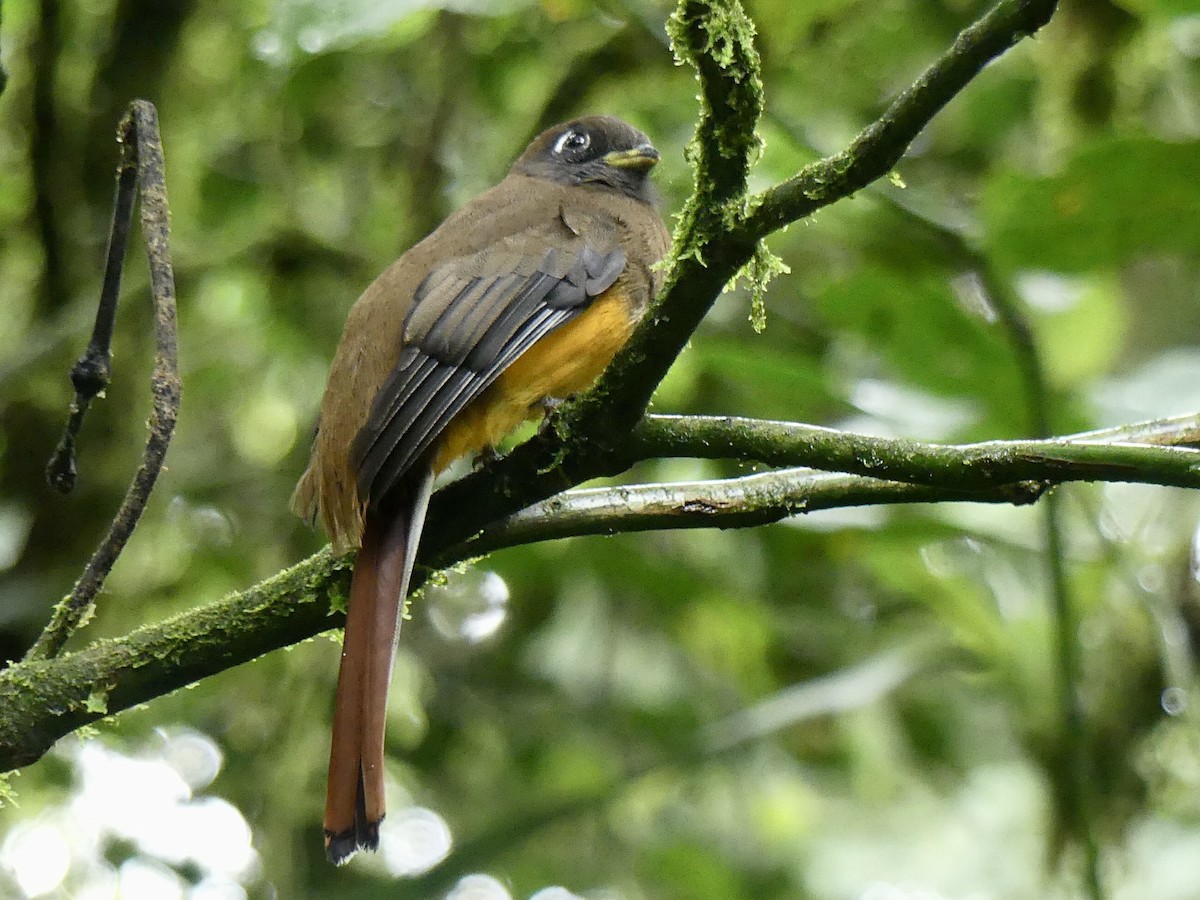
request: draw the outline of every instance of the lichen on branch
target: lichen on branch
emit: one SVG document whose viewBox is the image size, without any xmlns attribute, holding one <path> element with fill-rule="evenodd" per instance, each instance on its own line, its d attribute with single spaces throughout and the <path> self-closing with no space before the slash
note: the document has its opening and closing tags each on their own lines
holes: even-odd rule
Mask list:
<svg viewBox="0 0 1200 900">
<path fill-rule="evenodd" d="M 621 471 L 638 458 L 638 445 L 630 430 L 642 419 L 651 395 L 723 288 L 738 271 L 757 258 L 750 275 L 760 284 L 773 268 L 768 257 L 756 257 L 767 234 L 887 173 L 928 121 L 990 61 L 1047 21 L 1056 4 L 1050 0 L 1005 0 L 961 34 L 950 49 L 845 151 L 807 168 L 788 181 L 755 197 L 747 197 L 747 176 L 760 148 L 755 131 L 764 101 L 753 24 L 737 0 L 681 0 L 669 26 L 677 58 L 694 67 L 701 89 L 701 109 L 689 156 L 694 172 L 694 191 L 678 220 L 663 289 L 630 343 L 592 393 L 558 411 L 565 429 L 550 428 L 503 459 L 443 489 L 434 499 L 422 544 L 422 561 L 443 562 L 474 535 L 512 513 L 594 477 Z M 29 763 L 70 730 L 271 650 L 335 626 L 327 593 L 344 583 L 344 571 L 325 553 L 240 594 L 66 656 L 17 664 L 0 673 L 0 768 Z M 1054 482 L 1078 466 L 1102 462 L 1074 448 L 1078 458 L 1017 459 L 1013 471 Z M 768 517 L 794 507 L 800 500 L 773 493 L 766 497 L 760 514 Z M 1135 468 L 1147 465 L 1151 455 L 1122 451 L 1108 463 Z M 701 515 L 712 498 L 688 496 L 685 514 Z M 876 478 L 843 483 L 863 501 Z M 895 496 L 933 496 L 926 486 L 891 488 Z M 889 448 L 863 446 L 858 451 L 885 454 Z M 888 471 L 893 476 L 903 468 L 895 459 Z M 1105 473 L 1095 468 L 1087 475 L 1101 481 Z M 1008 501 L 1021 502 L 1019 490 Z"/>
</svg>

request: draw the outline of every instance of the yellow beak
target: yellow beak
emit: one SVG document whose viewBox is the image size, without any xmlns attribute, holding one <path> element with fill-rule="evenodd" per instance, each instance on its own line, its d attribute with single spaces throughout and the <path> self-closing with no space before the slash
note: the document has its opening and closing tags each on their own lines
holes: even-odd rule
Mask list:
<svg viewBox="0 0 1200 900">
<path fill-rule="evenodd" d="M 604 163 L 615 168 L 623 168 L 639 170 L 647 170 L 656 165 L 660 158 L 660 154 L 654 147 L 647 143 L 627 150 L 613 151 L 606 154 L 603 158 Z"/>
</svg>

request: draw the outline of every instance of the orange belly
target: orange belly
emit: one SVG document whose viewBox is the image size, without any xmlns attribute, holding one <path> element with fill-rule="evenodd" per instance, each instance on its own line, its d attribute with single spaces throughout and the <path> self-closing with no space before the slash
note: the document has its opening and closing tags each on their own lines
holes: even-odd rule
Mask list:
<svg viewBox="0 0 1200 900">
<path fill-rule="evenodd" d="M 440 472 L 461 456 L 494 446 L 518 425 L 541 414 L 544 398 L 565 398 L 590 386 L 629 338 L 634 324 L 630 319 L 627 304 L 618 286 L 603 294 L 580 316 L 542 338 L 506 369 L 489 389 L 454 418 L 439 441 L 433 465 L 434 472 Z"/>
</svg>

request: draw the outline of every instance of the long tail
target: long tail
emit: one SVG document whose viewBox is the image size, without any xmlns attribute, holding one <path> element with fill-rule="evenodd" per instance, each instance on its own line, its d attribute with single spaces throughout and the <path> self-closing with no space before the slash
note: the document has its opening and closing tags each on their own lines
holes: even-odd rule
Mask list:
<svg viewBox="0 0 1200 900">
<path fill-rule="evenodd" d="M 377 849 L 379 824 L 385 813 L 384 778 L 384 745 L 387 697 L 402 613 L 432 487 L 433 474 L 423 474 L 388 517 L 369 511 L 352 579 L 333 720 L 324 828 L 327 857 L 337 865 L 346 862 L 357 849 Z"/>
</svg>

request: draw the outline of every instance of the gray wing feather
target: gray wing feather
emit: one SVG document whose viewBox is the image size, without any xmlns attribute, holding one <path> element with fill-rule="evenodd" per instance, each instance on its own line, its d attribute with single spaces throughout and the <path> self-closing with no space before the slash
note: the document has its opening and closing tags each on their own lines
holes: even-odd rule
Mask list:
<svg viewBox="0 0 1200 900">
<path fill-rule="evenodd" d="M 613 284 L 625 267 L 626 255 L 620 247 L 602 253 L 580 242 L 574 251 L 550 248 L 540 258 L 513 254 L 487 259 L 491 274 L 477 274 L 482 255 L 450 261 L 432 270 L 418 287 L 404 329 L 406 343 L 394 369 L 375 397 L 366 423 L 356 437 L 351 452 L 360 495 L 380 503 L 433 444 L 454 416 L 486 390 L 510 364 L 542 337 L 584 312 L 593 299 Z"/>
</svg>

